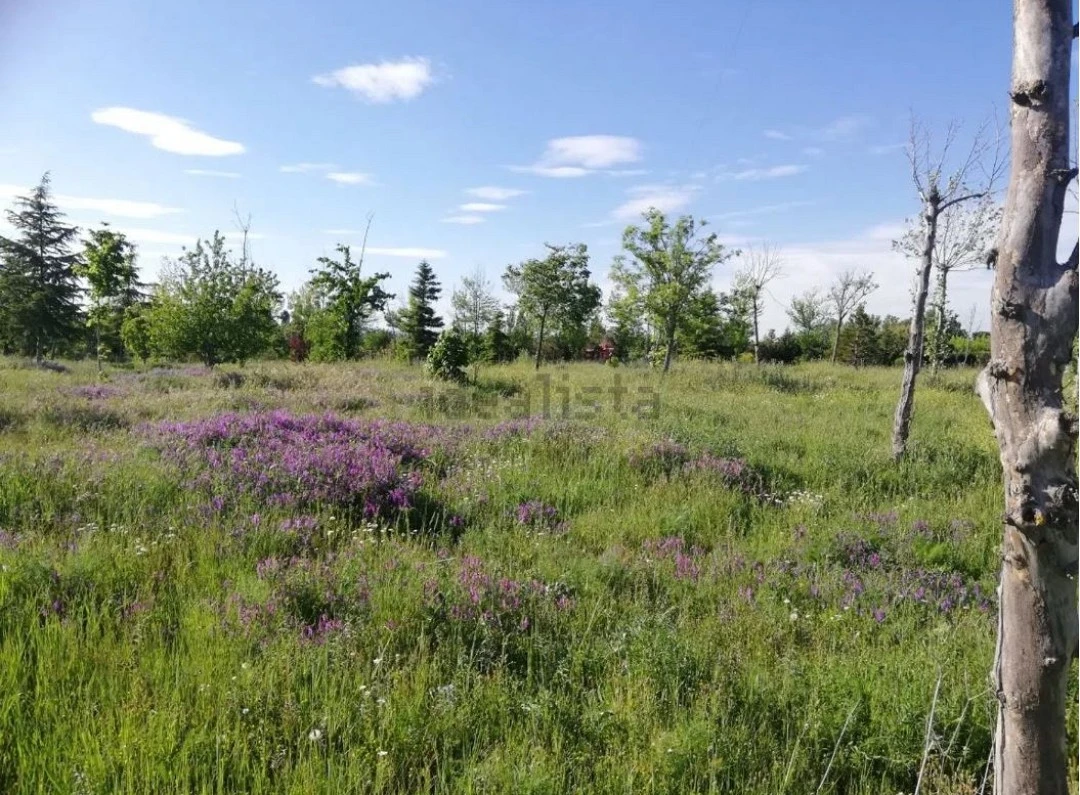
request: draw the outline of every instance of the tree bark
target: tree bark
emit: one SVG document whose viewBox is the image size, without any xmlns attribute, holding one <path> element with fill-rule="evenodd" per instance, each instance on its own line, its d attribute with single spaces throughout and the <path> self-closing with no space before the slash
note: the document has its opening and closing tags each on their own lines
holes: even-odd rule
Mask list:
<svg viewBox="0 0 1080 795">
<path fill-rule="evenodd" d="M 935 375 L 944 357 L 945 342 L 944 338 L 946 317 L 948 269 L 939 267 L 934 301 L 935 319 L 935 326 L 931 354 L 931 373 Z"/>
<path fill-rule="evenodd" d="M 925 311 L 931 273 L 939 213 L 940 199 L 935 190 L 925 200 L 924 219 L 926 231 L 909 334 L 908 344 L 904 356 L 904 369 L 900 399 L 895 412 L 892 442 L 893 460 L 900 460 L 906 452 L 914 401 L 915 383 L 922 361 L 925 324 Z"/>
<path fill-rule="evenodd" d="M 546 320 L 546 312 L 541 314 L 536 355 L 535 360 L 535 370 L 539 371 L 541 363 L 542 349 Z"/>
<path fill-rule="evenodd" d="M 666 346 L 665 359 L 662 372 L 666 374 L 669 371 L 673 356 L 675 344 L 675 327 L 674 323 L 669 323 L 666 332 L 667 339 Z"/>
<path fill-rule="evenodd" d="M 759 364 L 759 323 L 758 294 L 756 290 L 754 291 L 752 302 L 754 345 L 754 360 L 755 364 Z"/>
<path fill-rule="evenodd" d="M 1066 703 L 1070 663 L 1077 654 L 1077 485 L 1076 464 L 1077 418 L 1063 409 L 1062 379 L 1078 324 L 1077 265 L 1075 255 L 1059 264 L 1056 252 L 1068 177 L 1070 56 L 1073 25 L 1071 0 L 1014 0 L 1014 53 L 1011 96 L 1012 166 L 1000 237 L 991 306 L 991 361 L 978 378 L 978 391 L 992 419 L 1004 473 L 1005 510 L 997 646 L 992 676 L 999 703 L 995 741 L 995 792 L 1001 795 L 1062 795 L 1067 794 Z"/>
<path fill-rule="evenodd" d="M 834 365 L 837 362 L 838 350 L 844 317 L 842 315 L 838 315 L 836 332 L 835 334 L 832 351 L 831 361 Z"/>
</svg>

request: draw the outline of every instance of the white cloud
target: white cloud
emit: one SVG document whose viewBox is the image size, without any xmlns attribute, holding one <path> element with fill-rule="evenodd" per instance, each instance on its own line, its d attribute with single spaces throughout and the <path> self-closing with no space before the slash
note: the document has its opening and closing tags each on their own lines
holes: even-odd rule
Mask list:
<svg viewBox="0 0 1080 795">
<path fill-rule="evenodd" d="M 621 221 L 639 220 L 642 214 L 652 208 L 668 213 L 680 210 L 689 204 L 698 188 L 694 186 L 674 186 L 653 185 L 636 187 L 630 191 L 632 198 L 615 208 L 610 215 L 613 219 Z"/>
<path fill-rule="evenodd" d="M 775 129 L 769 129 L 764 131 L 763 136 L 771 140 L 786 141 L 791 140 L 791 136 Z"/>
<path fill-rule="evenodd" d="M 502 204 L 482 202 L 471 202 L 460 205 L 458 209 L 468 213 L 476 213 L 500 211 L 506 209 L 506 205 Z"/>
<path fill-rule="evenodd" d="M 864 115 L 846 115 L 838 118 L 814 132 L 814 137 L 828 141 L 847 140 L 857 135 L 873 125 L 873 119 Z"/>
<path fill-rule="evenodd" d="M 235 179 L 241 176 L 238 172 L 233 172 L 199 169 L 186 169 L 184 173 L 194 176 L 199 176 L 223 178 Z"/>
<path fill-rule="evenodd" d="M 786 211 L 802 207 L 811 206 L 814 202 L 801 200 L 799 201 L 791 201 L 717 214 L 708 216 L 709 221 L 723 221 L 765 214 L 769 214 Z"/>
<path fill-rule="evenodd" d="M 541 163 L 550 166 L 578 166 L 590 169 L 608 168 L 615 165 L 641 161 L 641 143 L 632 137 L 604 135 L 591 135 L 557 138 L 549 141 Z"/>
<path fill-rule="evenodd" d="M 787 164 L 765 168 L 755 168 L 749 169 L 733 174 L 732 178 L 736 180 L 759 180 L 779 178 L 797 175 L 805 171 L 808 167 L 804 165 Z"/>
<path fill-rule="evenodd" d="M 354 64 L 313 78 L 313 82 L 323 87 L 342 87 L 372 103 L 387 103 L 395 101 L 408 101 L 420 95 L 434 80 L 428 59 L 420 57 L 407 57 L 397 61 L 384 61 L 377 64 Z"/>
<path fill-rule="evenodd" d="M 238 155 L 245 152 L 245 147 L 240 143 L 217 138 L 194 128 L 186 120 L 157 113 L 122 107 L 110 107 L 94 111 L 90 116 L 95 123 L 116 127 L 127 132 L 148 137 L 154 147 L 170 152 L 183 155 L 216 156 Z"/>
<path fill-rule="evenodd" d="M 810 146 L 802 149 L 802 153 L 808 156 L 814 157 L 818 157 L 824 154 L 825 150 L 819 147 Z"/>
<path fill-rule="evenodd" d="M 315 171 L 329 171 L 337 168 L 337 164 L 327 163 L 304 163 L 280 166 L 279 169 L 282 173 L 307 173 Z"/>
<path fill-rule="evenodd" d="M 147 243 L 169 245 L 193 245 L 199 236 L 194 234 L 169 232 L 158 230 L 126 227 L 120 230 L 131 240 L 136 243 L 143 244 Z"/>
<path fill-rule="evenodd" d="M 905 150 L 906 144 L 902 143 L 895 143 L 893 144 L 872 146 L 868 148 L 869 153 L 875 155 L 884 155 Z"/>
<path fill-rule="evenodd" d="M 510 166 L 511 170 L 552 178 L 575 178 L 622 164 L 638 162 L 642 159 L 642 145 L 637 139 L 625 136 L 601 135 L 563 137 L 549 140 L 544 153 L 538 162 L 529 166 Z M 608 169 L 607 173 L 614 175 L 628 175 L 622 171 Z"/>
<path fill-rule="evenodd" d="M 484 186 L 480 187 L 465 189 L 467 195 L 480 199 L 494 201 L 502 201 L 524 195 L 527 191 L 511 188 L 507 188 L 492 186 Z"/>
<path fill-rule="evenodd" d="M 549 167 L 538 165 L 530 166 L 509 166 L 510 170 L 520 173 L 527 173 L 539 176 L 553 178 L 575 178 L 585 176 L 593 172 L 587 168 L 569 166 Z"/>
<path fill-rule="evenodd" d="M 326 175 L 327 179 L 334 181 L 341 184 L 358 185 L 368 185 L 372 184 L 372 178 L 370 174 L 358 172 L 331 172 Z"/>
<path fill-rule="evenodd" d="M 482 223 L 486 220 L 483 216 L 475 215 L 454 215 L 442 219 L 442 223 L 448 223 L 462 225 L 473 225 Z"/>
<path fill-rule="evenodd" d="M 65 210 L 82 210 L 99 212 L 111 216 L 142 219 L 154 218 L 184 212 L 180 209 L 166 206 L 157 203 L 116 199 L 83 197 L 60 194 L 55 194 L 51 197 L 57 205 Z M 28 195 L 33 189 L 11 184 L 0 184 L 0 200 L 8 201 L 18 196 Z"/>
<path fill-rule="evenodd" d="M 437 259 L 446 257 L 448 255 L 446 251 L 438 249 L 413 247 L 367 247 L 367 254 L 397 257 L 417 258 L 424 259 Z"/>
</svg>

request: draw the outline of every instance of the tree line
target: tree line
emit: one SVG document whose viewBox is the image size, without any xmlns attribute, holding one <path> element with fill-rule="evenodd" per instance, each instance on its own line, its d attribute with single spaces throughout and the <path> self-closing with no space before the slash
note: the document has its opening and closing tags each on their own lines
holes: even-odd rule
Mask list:
<svg viewBox="0 0 1080 795">
<path fill-rule="evenodd" d="M 446 372 L 455 378 L 468 364 L 506 362 L 528 355 L 537 368 L 544 362 L 594 358 L 625 363 L 646 360 L 668 371 L 674 359 L 731 359 L 785 363 L 822 359 L 858 366 L 891 365 L 904 361 L 906 319 L 869 315 L 864 302 L 877 287 L 869 273 L 844 272 L 830 286 L 795 297 L 786 309 L 791 326 L 781 334 L 758 332 L 769 283 L 783 276 L 780 252 L 767 246 L 741 251 L 728 248 L 689 215 L 671 220 L 655 208 L 644 214 L 642 224 L 628 226 L 610 274 L 614 287 L 606 301 L 592 277 L 586 245 L 546 245 L 543 254 L 506 267 L 501 283 L 514 300 L 504 304 L 481 269 L 463 278 L 450 297 L 451 316 L 444 321 L 435 308 L 444 289 L 430 263 L 421 260 L 401 305 L 391 309 L 386 272 L 364 272 L 364 250 L 338 244 L 333 256 L 319 257 L 301 288 L 285 296 L 274 273 L 253 263 L 245 238 L 240 253 L 233 252 L 217 230 L 174 259 L 165 259 L 157 284 L 140 282 L 136 246 L 106 223 L 81 237 L 52 200 L 49 174 L 28 195 L 17 198 L 6 216 L 16 234 L 0 238 L 0 352 L 36 358 L 92 356 L 98 360 L 196 359 L 209 366 L 264 357 L 331 362 L 380 355 L 423 363 L 443 336 L 453 363 Z M 986 340 L 965 330 L 947 306 L 943 293 L 926 314 L 932 341 L 926 352 L 934 364 L 977 363 L 987 356 Z M 715 268 L 739 257 L 744 263 L 726 293 L 711 288 Z"/>
</svg>

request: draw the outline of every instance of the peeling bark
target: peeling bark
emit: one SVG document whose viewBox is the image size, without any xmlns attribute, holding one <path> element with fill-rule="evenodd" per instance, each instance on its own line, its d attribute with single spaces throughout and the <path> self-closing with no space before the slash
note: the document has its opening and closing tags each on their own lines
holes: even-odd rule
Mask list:
<svg viewBox="0 0 1080 795">
<path fill-rule="evenodd" d="M 999 704 L 995 742 L 995 792 L 1002 795 L 1064 795 L 1068 792 L 1065 713 L 1069 670 L 1078 648 L 1076 418 L 1063 409 L 1062 377 L 1079 323 L 1076 257 L 1059 264 L 1056 255 L 1066 186 L 1060 176 L 1068 173 L 1070 53 L 1074 27 L 1071 0 L 1014 0 L 1014 53 L 1011 96 L 1012 168 L 999 244 L 991 306 L 991 361 L 979 377 L 978 391 L 992 419 L 1004 470 L 1005 511 L 997 646 L 992 677 Z"/>
<path fill-rule="evenodd" d="M 940 196 L 933 190 L 926 199 L 924 210 L 925 235 L 907 347 L 904 356 L 904 370 L 900 397 L 894 419 L 892 443 L 892 452 L 895 460 L 902 458 L 906 452 L 914 401 L 916 379 L 922 365 L 925 324 L 925 311 L 931 273 L 933 266 L 933 257 L 940 207 Z"/>
</svg>

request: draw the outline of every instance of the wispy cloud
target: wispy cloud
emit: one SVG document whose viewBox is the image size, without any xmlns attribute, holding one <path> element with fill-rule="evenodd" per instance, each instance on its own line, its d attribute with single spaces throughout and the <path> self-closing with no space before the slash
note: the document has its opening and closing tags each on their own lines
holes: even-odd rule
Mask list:
<svg viewBox="0 0 1080 795">
<path fill-rule="evenodd" d="M 344 88 L 368 102 L 382 104 L 398 101 L 408 101 L 420 95 L 434 80 L 429 60 L 422 57 L 406 57 L 396 61 L 383 61 L 379 63 L 355 64 L 324 74 L 314 76 L 313 82 L 320 86 Z"/>
<path fill-rule="evenodd" d="M 849 140 L 872 126 L 874 122 L 871 117 L 863 115 L 846 115 L 838 118 L 821 128 L 814 131 L 814 137 L 827 141 Z"/>
<path fill-rule="evenodd" d="M 508 188 L 493 186 L 482 186 L 466 189 L 464 192 L 468 195 L 479 199 L 493 201 L 503 201 L 523 195 L 528 191 L 512 188 Z"/>
<path fill-rule="evenodd" d="M 811 146 L 802 149 L 802 153 L 808 156 L 813 157 L 819 157 L 825 154 L 825 150 L 819 147 Z"/>
<path fill-rule="evenodd" d="M 186 120 L 157 113 L 122 107 L 110 107 L 94 111 L 90 117 L 95 123 L 115 127 L 127 132 L 149 138 L 154 147 L 177 154 L 204 156 L 223 156 L 243 154 L 246 148 L 240 143 L 217 138 L 194 128 Z"/>
<path fill-rule="evenodd" d="M 782 212 L 803 207 L 811 206 L 815 203 L 811 201 L 791 201 L 785 202 L 709 215 L 708 220 L 713 221 L 720 221 L 738 219 L 752 216 Z"/>
<path fill-rule="evenodd" d="M 420 258 L 425 259 L 437 259 L 444 258 L 449 255 L 446 251 L 439 249 L 415 247 L 367 247 L 367 253 L 374 255 L 378 255 L 394 257 Z"/>
<path fill-rule="evenodd" d="M 764 168 L 754 168 L 748 169 L 732 174 L 731 178 L 737 180 L 748 180 L 755 181 L 780 178 L 794 176 L 806 171 L 808 167 L 806 165 L 790 164 L 781 165 Z"/>
<path fill-rule="evenodd" d="M 642 159 L 642 145 L 637 139 L 625 136 L 601 135 L 563 137 L 549 140 L 544 153 L 536 163 L 528 166 L 510 166 L 510 170 L 553 178 L 574 178 L 605 170 L 614 175 L 620 175 L 620 170 L 610 170 L 613 166 L 637 162 Z"/>
<path fill-rule="evenodd" d="M 873 155 L 886 155 L 902 151 L 906 148 L 906 143 L 896 143 L 892 144 L 870 146 L 867 151 Z"/>
<path fill-rule="evenodd" d="M 791 140 L 791 136 L 781 131 L 773 129 L 768 129 L 763 132 L 764 137 L 772 140 L 785 141 Z"/>
<path fill-rule="evenodd" d="M 279 170 L 283 173 L 309 173 L 319 171 L 330 171 L 337 168 L 337 165 L 332 163 L 311 163 L 304 162 L 296 164 L 279 166 Z"/>
<path fill-rule="evenodd" d="M 675 212 L 684 208 L 692 201 L 694 195 L 699 188 L 693 185 L 674 186 L 662 185 L 647 185 L 636 187 L 630 190 L 631 198 L 610 212 L 613 219 L 619 221 L 637 220 L 652 207 L 666 213 Z"/>
<path fill-rule="evenodd" d="M 51 197 L 57 205 L 67 211 L 92 211 L 112 216 L 141 219 L 149 219 L 184 212 L 180 209 L 152 202 L 105 198 L 74 196 L 62 194 L 55 194 Z M 28 195 L 32 189 L 12 184 L 0 184 L 0 201 L 8 202 L 18 196 Z"/>
<path fill-rule="evenodd" d="M 506 209 L 506 205 L 504 204 L 481 202 L 471 202 L 460 205 L 458 209 L 467 213 L 479 213 L 500 211 Z"/>
<path fill-rule="evenodd" d="M 472 225 L 484 223 L 486 219 L 482 216 L 478 215 L 471 215 L 466 214 L 462 215 L 454 215 L 441 219 L 441 223 L 446 223 L 462 225 Z"/>
<path fill-rule="evenodd" d="M 359 172 L 331 172 L 326 174 L 326 178 L 339 184 L 356 185 L 369 185 L 373 184 L 373 180 L 370 174 Z"/>
<path fill-rule="evenodd" d="M 185 173 L 189 175 L 196 176 L 235 179 L 241 176 L 238 172 L 219 171 L 215 170 L 197 169 L 186 169 Z"/>
</svg>

